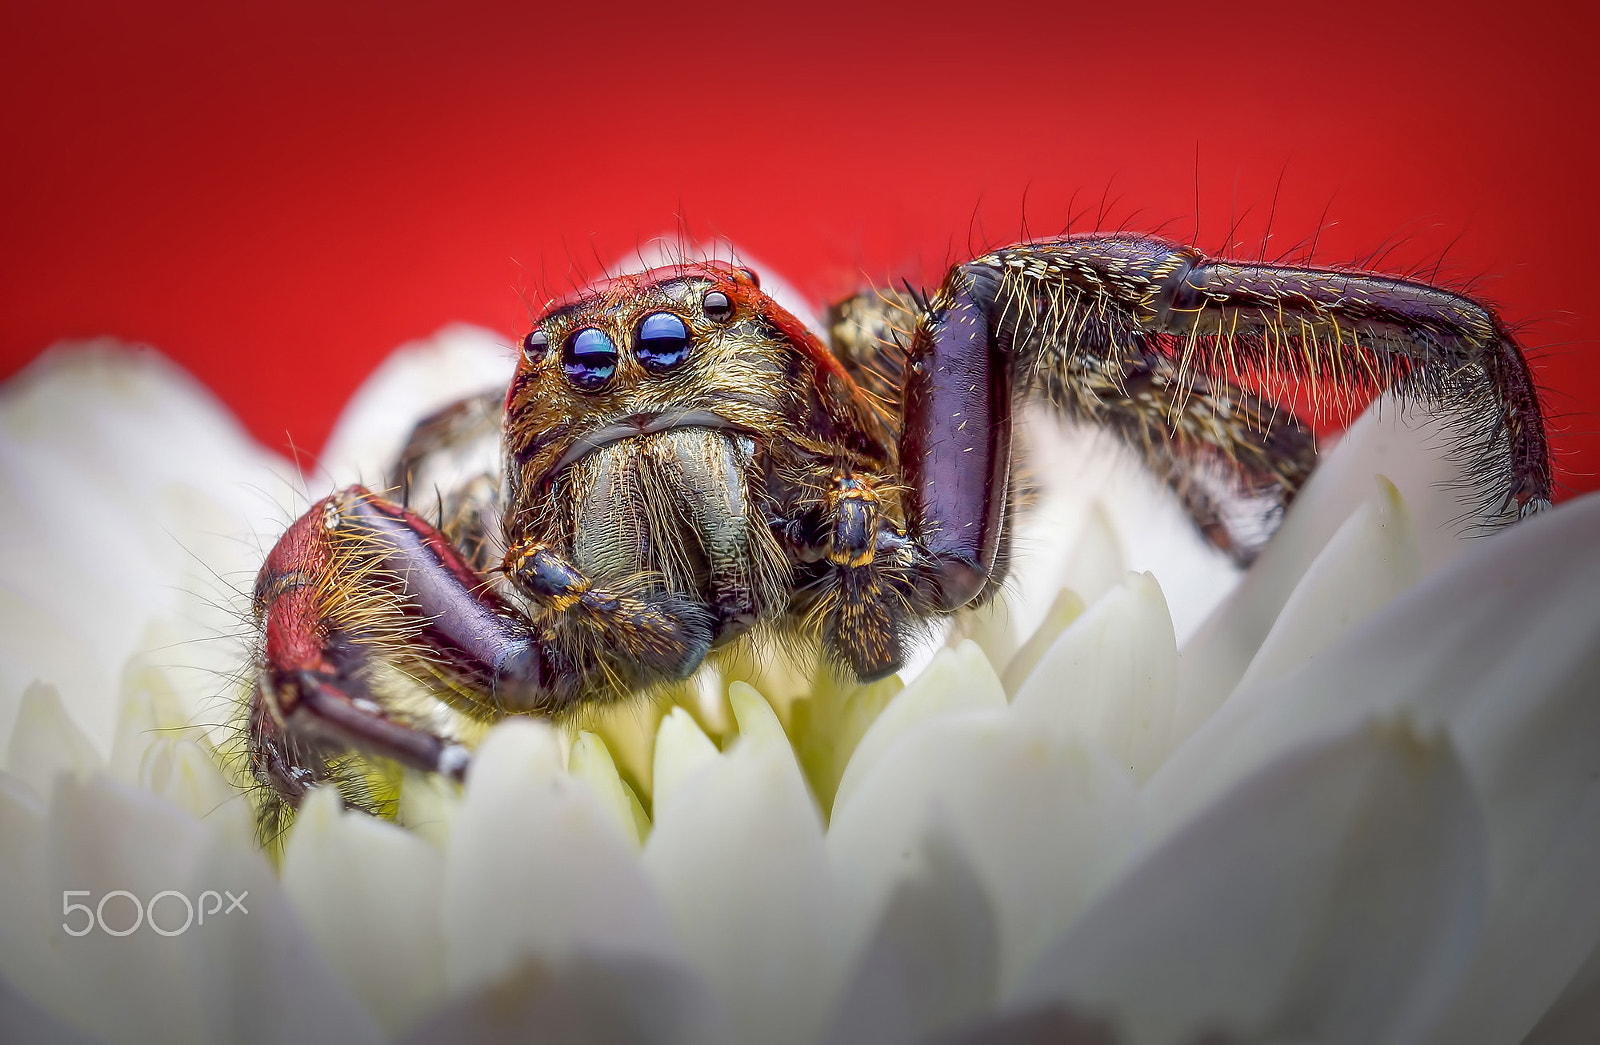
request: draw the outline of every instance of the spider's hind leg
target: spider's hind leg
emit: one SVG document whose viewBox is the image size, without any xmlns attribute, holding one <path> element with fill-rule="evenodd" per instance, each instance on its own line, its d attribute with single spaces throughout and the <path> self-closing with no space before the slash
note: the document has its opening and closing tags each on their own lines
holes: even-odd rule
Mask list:
<svg viewBox="0 0 1600 1045">
<path fill-rule="evenodd" d="M 1038 391 L 1069 419 L 1105 428 L 1143 459 L 1150 472 L 1172 490 L 1208 542 L 1242 566 L 1249 566 L 1274 533 L 1288 507 L 1318 463 L 1315 433 L 1289 410 L 1221 378 L 1179 373 L 1176 363 L 1156 355 L 1132 358 L 1119 372 L 1109 373 L 1094 360 L 1065 353 L 1040 366 Z"/>
<path fill-rule="evenodd" d="M 1357 409 L 1386 391 L 1448 418 L 1452 433 L 1449 452 L 1471 464 L 1487 527 L 1502 524 L 1550 504 L 1550 461 L 1537 388 L 1521 347 L 1498 316 L 1483 304 L 1433 285 L 1371 272 L 1227 261 L 1151 237 L 1087 235 L 1008 247 L 961 267 L 991 282 L 994 336 L 1012 343 L 1034 387 L 1056 385 L 1050 396 L 1071 415 L 1138 438 L 1149 426 L 1135 417 L 1147 406 L 1115 394 L 1096 397 L 1096 381 L 1113 388 L 1144 370 L 1167 379 L 1165 408 L 1178 476 L 1191 472 L 1183 460 L 1191 445 L 1201 465 L 1222 459 L 1244 489 L 1276 482 L 1287 500 L 1309 468 L 1311 439 L 1288 407 L 1299 399 Z"/>
</svg>

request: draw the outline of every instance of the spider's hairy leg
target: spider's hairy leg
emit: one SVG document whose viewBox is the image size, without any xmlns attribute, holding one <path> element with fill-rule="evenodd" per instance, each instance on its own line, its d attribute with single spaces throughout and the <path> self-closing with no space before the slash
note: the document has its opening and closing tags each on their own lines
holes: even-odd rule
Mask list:
<svg viewBox="0 0 1600 1045">
<path fill-rule="evenodd" d="M 1140 455 L 1152 473 L 1172 489 L 1208 541 L 1243 567 L 1252 563 L 1282 520 L 1282 515 L 1316 466 L 1317 445 L 1314 433 L 1290 413 L 1254 393 L 1221 379 L 1179 374 L 1175 361 L 1155 359 L 1110 375 L 1083 354 L 1041 370 L 1038 386 L 1048 400 L 1070 416 L 1103 427 Z"/>
<path fill-rule="evenodd" d="M 828 312 L 829 348 L 881 417 L 887 430 L 897 439 L 900 426 L 898 407 L 905 374 L 906 357 L 923 305 L 908 292 L 879 288 L 864 291 L 833 305 Z"/>
<path fill-rule="evenodd" d="M 916 546 L 882 512 L 879 489 L 884 482 L 842 467 L 835 472 L 815 519 L 789 522 L 783 529 L 808 578 L 801 610 L 809 622 L 806 629 L 821 636 L 825 650 L 862 681 L 872 681 L 898 670 L 904 662 L 903 633 L 908 623 L 926 614 L 916 589 L 919 563 Z"/>
<path fill-rule="evenodd" d="M 539 690 L 551 664 L 538 636 L 514 615 L 438 532 L 412 513 L 353 486 L 318 502 L 285 533 L 270 553 L 257 578 L 252 606 L 263 645 L 249 715 L 252 766 L 258 779 L 291 803 L 326 773 L 328 760 L 355 748 L 418 769 L 461 777 L 467 763 L 466 749 L 435 728 L 452 707 L 483 715 L 494 707 L 527 702 L 527 692 Z"/>
<path fill-rule="evenodd" d="M 937 610 L 951 611 L 993 592 L 1004 575 L 1009 512 L 1014 355 L 1009 337 L 991 321 L 1000 278 L 988 268 L 971 263 L 953 270 L 919 322 L 908 354 L 902 400 L 899 457 L 905 489 L 904 501 L 909 537 L 922 556 L 919 565 L 928 602 Z"/>
<path fill-rule="evenodd" d="M 962 267 L 951 276 L 990 289 L 987 318 L 994 338 L 1018 356 L 1019 384 L 1039 389 L 1073 418 L 1107 426 L 1139 445 L 1164 410 L 1169 437 L 1151 459 L 1173 480 L 1210 461 L 1232 473 L 1231 486 L 1246 489 L 1259 485 L 1249 473 L 1280 477 L 1285 504 L 1305 471 L 1303 427 L 1288 410 L 1244 389 L 1262 390 L 1271 399 L 1307 390 L 1315 401 L 1337 396 L 1356 406 L 1386 390 L 1448 416 L 1455 428 L 1454 452 L 1472 466 L 1491 523 L 1526 514 L 1550 503 L 1550 465 L 1537 394 L 1523 351 L 1496 315 L 1482 304 L 1430 285 L 1366 272 L 1227 262 L 1150 236 L 1074 236 L 1005 248 Z M 1158 375 L 1168 384 L 1165 395 L 1142 398 L 1125 394 L 1142 374 Z M 1225 423 L 1205 423 L 1196 408 L 1212 412 Z"/>
<path fill-rule="evenodd" d="M 483 574 L 497 567 L 503 551 L 500 444 L 504 391 L 496 389 L 451 403 L 418 421 L 387 477 L 386 486 L 390 498 L 428 514 L 437 513 L 438 527 L 476 570 Z"/>
<path fill-rule="evenodd" d="M 1450 415 L 1457 429 L 1456 454 L 1475 468 L 1475 478 L 1483 485 L 1484 511 L 1510 519 L 1550 506 L 1552 478 L 1547 437 L 1537 388 L 1522 348 L 1496 313 L 1482 304 L 1434 286 L 1376 274 L 1201 261 L 1174 290 L 1168 323 L 1185 310 L 1198 317 L 1181 326 L 1210 332 L 1199 340 L 1201 364 L 1214 373 L 1233 351 L 1230 340 L 1265 358 L 1282 357 L 1285 372 L 1318 383 L 1350 384 L 1367 393 L 1392 391 Z"/>
</svg>

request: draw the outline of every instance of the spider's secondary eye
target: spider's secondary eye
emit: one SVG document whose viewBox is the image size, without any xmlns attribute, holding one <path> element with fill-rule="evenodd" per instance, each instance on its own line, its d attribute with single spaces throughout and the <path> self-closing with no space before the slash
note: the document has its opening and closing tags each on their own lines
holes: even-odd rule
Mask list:
<svg viewBox="0 0 1600 1045">
<path fill-rule="evenodd" d="M 758 273 L 751 268 L 741 266 L 739 270 L 749 281 L 753 285 L 758 288 L 760 287 L 760 278 Z"/>
<path fill-rule="evenodd" d="M 721 291 L 713 290 L 707 292 L 701 302 L 705 316 L 715 322 L 725 322 L 733 316 L 733 306 L 727 295 Z"/>
<path fill-rule="evenodd" d="M 610 337 L 598 329 L 583 328 L 570 335 L 565 342 L 562 359 L 563 370 L 569 380 L 582 391 L 597 391 L 607 383 L 615 373 L 618 356 L 617 348 Z"/>
<path fill-rule="evenodd" d="M 548 335 L 541 329 L 536 329 L 525 336 L 522 346 L 524 355 L 530 363 L 537 363 L 543 358 L 548 349 Z"/>
<path fill-rule="evenodd" d="M 679 317 L 671 313 L 661 312 L 646 316 L 638 328 L 635 356 L 645 369 L 653 373 L 662 373 L 683 363 L 690 356 L 691 348 L 687 327 Z"/>
</svg>

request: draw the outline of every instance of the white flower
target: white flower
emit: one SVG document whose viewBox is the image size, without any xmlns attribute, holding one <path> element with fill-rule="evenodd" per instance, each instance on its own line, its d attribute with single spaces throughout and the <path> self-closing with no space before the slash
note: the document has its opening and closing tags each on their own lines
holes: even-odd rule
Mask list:
<svg viewBox="0 0 1600 1045">
<path fill-rule="evenodd" d="M 849 688 L 767 667 L 744 682 L 710 674 L 672 710 L 630 708 L 571 736 L 532 719 L 505 722 L 482 742 L 464 789 L 407 777 L 397 825 L 342 810 L 331 790 L 306 800 L 275 869 L 254 846 L 250 808 L 214 763 L 243 665 L 241 592 L 276 534 L 305 503 L 284 465 L 252 445 L 202 391 L 158 357 L 101 347 L 52 355 L 13 381 L 0 398 L 0 485 L 6 499 L 0 652 L 0 1019 L 31 1037 L 114 1041 L 491 1040 L 852 1042 L 1077 1040 L 1107 1042 L 1534 1042 L 1595 1040 L 1600 992 L 1600 497 L 1585 497 L 1491 537 L 1462 539 L 1452 467 L 1429 450 L 1430 431 L 1369 413 L 1328 458 L 1255 568 L 1240 580 L 1199 546 L 1175 508 L 1114 456 L 1054 440 L 1032 458 L 1036 473 L 1058 479 L 1020 541 L 1029 558 L 1003 607 L 969 619 L 914 679 Z M 355 401 L 313 492 L 375 467 L 426 406 L 489 381 L 500 363 L 461 329 L 392 363 Z M 212 910 L 206 893 L 240 898 L 241 911 Z M 207 919 L 169 935 L 190 907 Z"/>
</svg>

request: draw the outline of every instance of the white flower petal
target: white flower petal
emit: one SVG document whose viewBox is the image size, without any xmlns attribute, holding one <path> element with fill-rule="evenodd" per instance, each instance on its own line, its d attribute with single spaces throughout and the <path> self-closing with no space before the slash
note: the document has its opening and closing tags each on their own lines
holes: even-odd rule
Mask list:
<svg viewBox="0 0 1600 1045">
<path fill-rule="evenodd" d="M 101 914 L 104 924 L 118 931 L 135 922 L 133 899 L 106 895 L 122 889 L 142 903 L 168 888 L 187 891 L 206 841 L 200 824 L 171 805 L 141 791 L 117 787 L 99 778 L 83 786 L 64 779 L 52 800 L 47 888 L 87 891 L 89 895 L 72 899 L 104 904 Z M 166 939 L 150 932 L 148 925 L 128 937 L 111 937 L 97 927 L 81 938 L 69 938 L 59 929 L 66 921 L 79 928 L 82 915 L 77 912 L 56 925 L 55 945 L 63 949 L 64 973 L 74 992 L 72 1009 L 66 1015 L 83 1030 L 117 1041 L 199 1040 L 205 1023 L 200 987 L 189 978 L 184 936 Z M 51 909 L 62 907 L 66 901 L 52 896 Z"/>
<path fill-rule="evenodd" d="M 994 1004 L 998 982 L 999 944 L 995 915 L 984 888 L 956 843 L 936 827 L 920 838 L 920 852 L 911 860 L 920 871 L 900 880 L 856 968 L 847 977 L 847 990 L 829 1038 L 834 1042 L 872 1042 L 884 1045 L 917 1040 L 985 1011 Z"/>
<path fill-rule="evenodd" d="M 581 730 L 569 756 L 569 770 L 575 780 L 579 780 L 589 785 L 605 810 L 613 816 L 622 834 L 637 846 L 642 845 L 643 833 L 635 817 L 637 800 L 621 779 L 607 747 L 597 734 Z"/>
<path fill-rule="evenodd" d="M 63 957 L 62 978 L 74 994 L 68 1011 L 57 1013 L 81 1029 L 110 1041 L 295 1041 L 315 1031 L 355 1042 L 376 1041 L 376 1030 L 327 965 L 285 901 L 269 866 L 258 852 L 231 844 L 223 835 L 157 797 L 98 777 L 83 785 L 68 777 L 57 786 L 51 808 L 43 893 L 35 899 L 52 918 L 51 948 Z M 77 939 L 60 930 L 64 890 L 86 890 L 89 896 L 73 898 L 101 910 L 103 925 L 116 930 L 135 924 L 135 900 L 144 910 L 143 924 L 129 936 L 113 936 L 99 927 Z M 202 895 L 207 890 L 228 891 L 243 899 L 245 909 L 226 914 L 219 895 L 214 910 Z M 184 928 L 184 900 L 192 905 L 195 921 Z M 77 927 L 83 914 L 76 911 L 64 921 Z M 151 926 L 156 923 L 175 935 L 159 935 Z M 167 890 L 181 895 L 156 901 Z"/>
<path fill-rule="evenodd" d="M 0 982 L 13 985 L 39 1006 L 56 1015 L 69 1012 L 75 1003 L 75 991 L 66 973 L 63 950 L 54 944 L 60 935 L 59 895 L 52 895 L 48 850 L 49 826 L 45 802 L 25 782 L 10 773 L 0 772 Z"/>
<path fill-rule="evenodd" d="M 827 841 L 840 889 L 851 951 L 863 946 L 899 882 L 924 871 L 916 862 L 922 837 L 937 826 L 958 843 L 977 872 L 994 906 L 1000 929 L 1000 983 L 1010 984 L 1130 852 L 1139 828 L 1138 797 L 1130 777 L 1090 744 L 1043 729 L 1008 709 L 953 714 L 920 723 L 891 748 L 849 802 L 836 809 Z"/>
<path fill-rule="evenodd" d="M 1592 1045 L 1596 1028 L 1600 1028 L 1600 940 L 1583 966 L 1525 1039 L 1522 1045 Z"/>
<path fill-rule="evenodd" d="M 1590 495 L 1479 541 L 1451 564 L 1373 615 L 1304 668 L 1237 693 L 1156 776 L 1147 792 L 1157 822 L 1176 825 L 1243 774 L 1285 748 L 1374 712 L 1396 709 L 1449 729 L 1482 797 L 1489 831 L 1493 908 L 1469 983 L 1446 1027 L 1471 1036 L 1493 1032 L 1492 1040 L 1513 1040 L 1529 1030 L 1600 935 L 1600 892 L 1574 884 L 1600 877 L 1600 701 L 1600 544 L 1600 496 Z"/>
<path fill-rule="evenodd" d="M 1309 665 L 1238 692 L 1180 751 L 1151 785 L 1158 806 L 1168 799 L 1178 819 L 1280 749 L 1375 711 L 1404 707 L 1421 716 L 1455 717 L 1486 708 L 1499 708 L 1495 715 L 1539 721 L 1532 709 L 1595 677 L 1584 661 L 1600 623 L 1594 610 L 1600 601 L 1600 553 L 1590 537 L 1600 523 L 1600 497 L 1590 495 L 1475 543 L 1452 567 L 1421 582 L 1344 635 Z M 1472 744 L 1461 744 L 1470 759 Z"/>
<path fill-rule="evenodd" d="M 1376 402 L 1347 430 L 1333 449 L 1326 453 L 1289 510 L 1279 530 L 1234 591 L 1183 646 L 1180 665 L 1179 737 L 1187 736 L 1232 693 L 1308 567 L 1349 516 L 1370 497 L 1374 475 L 1387 476 L 1409 507 L 1422 555 L 1424 575 L 1456 555 L 1468 543 L 1456 539 L 1472 510 L 1462 499 L 1470 496 L 1471 484 L 1441 447 L 1449 444 L 1438 419 L 1417 418 L 1386 397 Z"/>
<path fill-rule="evenodd" d="M 1159 584 L 1151 574 L 1133 574 L 1079 617 L 1047 651 L 1033 675 L 1020 687 L 1012 707 L 1020 718 L 1053 730 L 1084 736 L 1100 746 L 1139 783 L 1148 778 L 1172 750 L 1177 682 L 1177 651 L 1172 622 Z"/>
<path fill-rule="evenodd" d="M 83 714 L 87 726 L 101 710 L 97 687 L 109 684 L 109 674 L 100 663 L 86 656 L 82 637 L 75 632 L 76 621 L 68 622 L 56 611 L 18 593 L 18 559 L 34 556 L 35 549 L 7 544 L 6 561 L 0 563 L 0 620 L 5 624 L 0 629 L 0 752 L 8 751 L 15 726 L 20 718 L 22 697 L 32 685 L 43 682 L 72 695 L 76 713 Z M 81 579 L 63 570 L 56 582 L 68 587 Z M 0 486 L 0 499 L 5 497 L 4 486 Z"/>
<path fill-rule="evenodd" d="M 441 916 L 443 856 L 426 842 L 401 828 L 358 812 L 343 812 L 338 790 L 325 786 L 303 800 L 284 848 L 280 874 L 283 889 L 299 911 L 304 924 L 351 990 L 388 1033 L 402 1032 L 444 997 L 444 944 Z"/>
<path fill-rule="evenodd" d="M 188 726 L 189 715 L 171 682 L 167 671 L 153 663 L 151 654 L 139 654 L 129 660 L 123 671 L 120 707 L 111 746 L 108 773 L 120 782 L 138 785 L 142 766 L 149 749 L 165 737 Z"/>
<path fill-rule="evenodd" d="M 1002 684 L 1008 696 L 1013 699 L 1058 637 L 1083 613 L 1086 604 L 1072 589 L 1063 588 L 1057 594 L 1036 631 L 1025 641 L 1008 663 L 1002 675 Z"/>
<path fill-rule="evenodd" d="M 677 791 L 686 780 L 715 763 L 719 752 L 686 709 L 675 707 L 662 719 L 656 735 L 653 763 L 653 808 L 658 809 L 674 800 Z"/>
<path fill-rule="evenodd" d="M 1473 686 L 1431 694 L 1447 717 L 1484 800 L 1490 828 L 1494 908 L 1472 972 L 1453 1012 L 1435 1037 L 1435 1042 L 1513 1040 L 1528 1032 L 1600 938 L 1600 794 L 1600 600 L 1600 496 L 1591 495 L 1527 523 L 1517 550 L 1502 536 L 1503 560 L 1489 577 L 1475 570 L 1461 587 L 1492 591 L 1502 607 L 1501 634 L 1482 634 L 1483 647 L 1465 652 L 1474 635 L 1459 635 L 1460 649 L 1439 649 L 1469 673 L 1476 658 L 1484 671 Z M 1541 562 L 1518 561 L 1515 552 L 1536 550 Z"/>
<path fill-rule="evenodd" d="M 592 710 L 581 718 L 583 728 L 591 730 L 604 741 L 621 778 L 642 798 L 649 802 L 653 794 L 658 727 L 662 720 L 676 704 L 670 699 L 680 691 L 669 687 L 669 694 L 659 700 L 623 701 Z"/>
<path fill-rule="evenodd" d="M 789 741 L 775 712 L 765 698 L 752 686 L 744 682 L 734 682 L 729 687 L 729 702 L 734 714 L 742 739 L 754 744 L 777 744 L 787 746 Z"/>
<path fill-rule="evenodd" d="M 849 802 L 852 794 L 873 772 L 878 762 L 907 732 L 920 723 L 946 715 L 973 710 L 1005 708 L 1006 695 L 992 667 L 976 644 L 969 641 L 952 650 L 941 650 L 923 673 L 896 695 L 876 718 L 858 743 L 841 778 L 833 805 L 834 815 Z"/>
<path fill-rule="evenodd" d="M 1022 467 L 1042 486 L 1039 503 L 1020 515 L 1015 548 L 1020 590 L 1037 594 L 1037 611 L 1018 622 L 1024 632 L 1032 628 L 1057 590 L 1065 585 L 1091 604 L 1120 582 L 1128 571 L 1149 571 L 1161 578 L 1180 643 L 1188 637 L 1239 579 L 1239 571 L 1227 556 L 1208 545 L 1173 493 L 1146 468 L 1138 455 L 1101 427 L 1065 424 L 1046 404 L 1034 402 L 1024 412 L 1023 434 L 1028 441 Z"/>
<path fill-rule="evenodd" d="M 1448 737 L 1422 738 L 1405 723 L 1372 723 L 1299 749 L 1255 774 L 1144 859 L 1098 901 L 1042 958 L 1013 1002 L 1018 1009 L 1063 1002 L 1085 1011 L 1110 1011 L 1129 1045 L 1182 1044 L 1206 1028 L 1252 1040 L 1350 1043 L 1413 1042 L 1436 1018 L 1461 978 L 1480 926 L 1487 895 L 1482 820 L 1470 786 Z"/>
<path fill-rule="evenodd" d="M 839 679 L 836 672 L 824 669 L 819 672 L 809 693 L 791 705 L 791 731 L 797 756 L 826 815 L 830 815 L 840 780 L 859 742 L 884 708 L 905 686 L 896 674 L 866 685 Z"/>
<path fill-rule="evenodd" d="M 509 979 L 449 1004 L 431 1016 L 422 1027 L 404 1039 L 409 1045 L 502 1045 L 509 1042 L 535 1042 L 541 1045 L 595 1045 L 599 1043 L 651 1043 L 655 1045 L 721 1045 L 734 1041 L 706 986 L 683 968 L 632 955 L 576 955 L 557 966 L 528 958 Z"/>
<path fill-rule="evenodd" d="M 408 343 L 395 350 L 360 386 L 344 408 L 320 459 L 325 482 L 312 484 L 318 489 L 339 487 L 355 483 L 383 485 L 385 469 L 396 459 L 418 420 L 464 397 L 508 386 L 518 355 L 492 332 L 464 324 L 447 325 L 431 338 Z M 493 458 L 481 463 L 495 466 Z"/>
<path fill-rule="evenodd" d="M 30 995 L 0 976 L 0 1026 L 5 1029 L 10 1040 L 29 1043 L 29 1045 L 100 1045 L 97 1040 L 77 1030 L 58 1016 L 47 1006 L 36 1003 Z"/>
<path fill-rule="evenodd" d="M 1453 565 L 1400 596 L 1325 650 L 1315 663 L 1241 691 L 1168 764 L 1151 786 L 1151 796 L 1177 820 L 1277 750 L 1375 711 L 1406 707 L 1421 718 L 1451 722 L 1460 747 L 1477 777 L 1486 757 L 1501 761 L 1510 796 L 1517 773 L 1559 752 L 1572 753 L 1566 776 L 1541 771 L 1536 777 L 1556 787 L 1574 786 L 1585 770 L 1579 753 L 1591 727 L 1581 700 L 1600 676 L 1592 657 L 1600 646 L 1600 549 L 1591 538 L 1600 523 L 1600 497 L 1590 495 L 1478 542 Z M 1547 829 L 1506 817 L 1505 828 L 1534 835 Z"/>
<path fill-rule="evenodd" d="M 1307 501 L 1308 513 L 1322 514 L 1324 523 L 1336 528 L 1353 507 L 1370 495 L 1372 476 L 1384 476 L 1396 487 L 1409 510 L 1416 532 L 1424 577 L 1471 547 L 1483 491 L 1474 474 L 1472 461 L 1454 458 L 1448 450 L 1456 437 L 1449 415 L 1430 413 L 1420 404 L 1403 404 L 1388 395 L 1377 399 L 1338 439 L 1337 444 L 1324 452 L 1322 462 L 1299 496 Z"/>
<path fill-rule="evenodd" d="M 952 629 L 946 638 L 945 646 L 955 648 L 968 639 L 977 645 L 991 665 L 998 670 L 1008 664 L 1019 643 L 1007 594 L 1002 591 L 987 603 L 979 607 L 962 611 L 956 615 Z"/>
<path fill-rule="evenodd" d="M 1448 1013 L 1427 1041 L 1432 1045 L 1453 1045 L 1521 1041 L 1560 997 L 1575 970 L 1583 965 L 1586 945 L 1591 948 L 1600 940 L 1600 914 L 1592 897 L 1600 874 L 1600 796 L 1591 782 L 1585 806 L 1557 826 L 1567 837 L 1547 840 L 1529 854 L 1541 861 L 1521 874 L 1501 880 L 1488 923 L 1470 969 Z M 1591 986 L 1586 1010 L 1600 1017 L 1600 991 Z M 1589 1042 L 1600 1027 L 1599 1021 L 1589 1024 Z"/>
<path fill-rule="evenodd" d="M 219 835 L 223 842 L 248 850 L 254 848 L 255 838 L 253 811 L 248 799 L 225 779 L 218 768 L 214 752 L 187 738 L 169 736 L 160 739 L 148 749 L 140 767 L 139 784 L 202 821 Z"/>
<path fill-rule="evenodd" d="M 1064 1006 L 1050 1006 L 1021 1012 L 996 1011 L 969 1023 L 953 1033 L 932 1039 L 939 1045 L 1126 1045 L 1100 1013 L 1088 1015 L 1073 1011 Z M 1231 1040 L 1212 1036 L 1194 1038 L 1195 1045 L 1235 1045 Z"/>
<path fill-rule="evenodd" d="M 736 1041 L 813 1041 L 823 1029 L 841 981 L 833 941 L 834 903 L 819 814 L 789 745 L 748 699 L 735 704 L 742 725 L 750 720 L 753 732 L 656 799 L 653 828 L 644 850 L 644 866 L 664 899 L 685 949 L 724 1007 Z"/>
<path fill-rule="evenodd" d="M 1410 515 L 1394 485 L 1380 475 L 1375 494 L 1344 523 L 1307 568 L 1240 681 L 1241 686 L 1282 675 L 1310 659 L 1345 632 L 1415 583 L 1421 574 L 1420 551 Z"/>
<path fill-rule="evenodd" d="M 403 777 L 397 809 L 396 822 L 415 833 L 442 853 L 447 849 L 450 830 L 461 805 L 460 792 L 454 783 L 436 774 L 408 772 Z"/>
<path fill-rule="evenodd" d="M 103 761 L 95 746 L 67 713 L 54 686 L 34 682 L 24 691 L 7 751 L 5 770 L 32 787 L 41 798 L 52 794 L 57 776 L 68 773 L 83 780 L 102 767 Z"/>
<path fill-rule="evenodd" d="M 274 872 L 257 850 L 213 843 L 202 850 L 190 889 L 194 896 L 207 887 L 238 897 L 248 913 L 224 909 L 219 916 L 177 939 L 203 942 L 191 952 L 188 976 L 198 990 L 206 1022 L 205 1040 L 284 1045 L 323 1040 L 356 1045 L 378 1045 L 386 1037 L 346 986 L 307 931 Z"/>
<path fill-rule="evenodd" d="M 558 962 L 578 952 L 638 954 L 670 962 L 679 956 L 667 918 L 616 818 L 605 810 L 586 785 L 576 783 L 561 767 L 560 742 L 547 722 L 516 718 L 498 725 L 478 747 L 468 777 L 464 801 L 450 830 L 445 873 L 444 916 L 447 983 L 452 993 L 481 987 L 510 975 L 526 957 Z"/>
<path fill-rule="evenodd" d="M 0 540 L 7 546 L 0 609 L 15 626 L 0 630 L 0 743 L 10 733 L 15 697 L 34 677 L 55 683 L 100 751 L 109 751 L 117 707 L 117 673 L 129 655 L 145 647 L 145 623 L 153 616 L 168 616 L 182 625 L 173 659 L 224 672 L 235 670 L 239 659 L 232 640 L 217 638 L 237 629 L 240 595 L 261 555 L 239 538 L 278 532 L 294 499 L 287 465 L 256 447 L 207 391 L 157 354 L 96 343 L 87 350 L 48 352 L 0 391 L 0 498 L 18 508 L 0 521 Z M 197 670 L 185 691 L 198 698 L 215 692 L 215 677 Z"/>
<path fill-rule="evenodd" d="M 1080 593 L 1085 602 L 1091 605 L 1118 586 L 1127 572 L 1126 559 L 1104 504 L 1098 499 L 1091 503 L 1082 529 L 1079 533 L 1063 577 L 1063 585 Z"/>
</svg>

